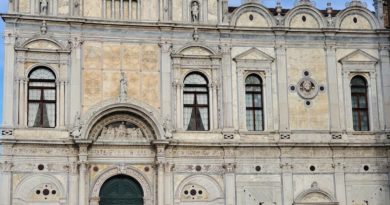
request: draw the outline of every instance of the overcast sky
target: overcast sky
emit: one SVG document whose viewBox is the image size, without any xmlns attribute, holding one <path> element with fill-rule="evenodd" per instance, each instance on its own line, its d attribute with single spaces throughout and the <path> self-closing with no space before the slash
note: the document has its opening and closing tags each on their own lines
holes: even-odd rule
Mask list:
<svg viewBox="0 0 390 205">
<path fill-rule="evenodd" d="M 2 98 L 3 94 L 3 78 L 4 56 L 4 39 L 2 36 L 0 39 L 0 123 L 1 125 L 3 114 L 2 116 L 2 111 L 3 105 L 2 107 L 3 102 Z M 326 7 L 326 3 L 331 1 L 334 8 L 335 9 L 342 9 L 345 7 L 345 3 L 349 0 L 316 0 L 316 7 L 323 9 Z M 295 0 L 281 0 L 283 8 L 289 8 L 293 7 Z M 7 4 L 8 0 L 0 0 L 0 13 L 2 13 L 6 12 L 7 8 Z M 276 0 L 262 0 L 263 4 L 268 7 L 273 8 L 276 4 Z M 241 4 L 241 0 L 230 0 L 229 3 L 230 6 L 238 6 Z M 371 0 L 363 0 L 367 3 L 369 10 L 374 10 L 373 5 L 372 7 L 373 1 Z M 0 22 L 0 32 L 2 35 L 3 31 L 4 25 L 1 19 Z"/>
</svg>

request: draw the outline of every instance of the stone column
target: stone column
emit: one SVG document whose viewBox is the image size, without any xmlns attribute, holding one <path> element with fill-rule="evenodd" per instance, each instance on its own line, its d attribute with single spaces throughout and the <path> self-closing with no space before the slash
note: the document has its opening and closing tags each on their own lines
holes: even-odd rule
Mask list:
<svg viewBox="0 0 390 205">
<path fill-rule="evenodd" d="M 163 118 L 170 119 L 171 119 L 171 110 L 175 108 L 171 107 L 172 104 L 171 99 L 171 82 L 172 84 L 171 75 L 171 58 L 170 56 L 171 52 L 172 44 L 167 42 L 163 42 L 159 44 L 161 49 L 161 89 L 162 103 L 161 107 L 162 113 Z"/>
<path fill-rule="evenodd" d="M 0 163 L 0 205 L 11 205 L 12 203 L 12 172 L 13 165 L 12 160 L 12 151 L 14 144 L 12 143 L 0 143 L 0 145 L 2 149 L 0 149 L 0 156 L 2 156 Z"/>
<path fill-rule="evenodd" d="M 60 119 L 59 124 L 62 129 L 64 127 L 65 115 L 65 86 L 66 82 L 65 81 L 61 81 L 60 84 L 60 99 L 59 97 L 60 101 L 60 108 L 59 106 L 60 112 Z"/>
<path fill-rule="evenodd" d="M 351 95 L 349 74 L 351 74 L 347 71 L 343 71 L 342 74 L 343 83 L 344 91 L 344 104 L 347 105 L 351 105 Z M 353 131 L 353 126 L 352 113 L 352 109 L 351 107 L 345 109 L 345 128 L 347 132 L 349 132 Z"/>
<path fill-rule="evenodd" d="M 293 168 L 290 162 L 282 162 L 281 166 L 282 172 L 282 180 L 283 202 L 284 205 L 288 205 L 293 204 L 294 200 L 293 191 L 293 183 L 292 168 Z"/>
<path fill-rule="evenodd" d="M 13 13 L 15 10 L 14 11 L 15 6 L 13 5 L 17 2 L 15 1 L 9 1 L 8 6 L 8 11 L 9 13 Z"/>
<path fill-rule="evenodd" d="M 25 102 L 24 100 L 22 112 L 26 113 L 22 115 L 25 117 L 23 118 L 22 123 L 23 127 L 28 127 L 28 113 L 27 115 L 28 107 L 28 101 L 27 103 L 28 97 L 28 89 L 29 79 L 27 78 L 24 82 L 23 87 L 24 85 L 24 96 Z"/>
<path fill-rule="evenodd" d="M 157 205 L 164 205 L 164 196 L 165 182 L 164 177 L 165 179 L 164 169 L 164 165 L 166 161 L 165 156 L 165 148 L 168 144 L 169 142 L 167 141 L 157 140 L 152 143 L 156 146 L 156 155 L 157 175 Z"/>
<path fill-rule="evenodd" d="M 15 118 L 14 113 L 14 109 L 15 99 L 18 97 L 13 93 L 16 93 L 14 80 L 15 74 L 14 75 L 15 69 L 15 52 L 14 48 L 15 44 L 15 37 L 12 33 L 5 31 L 4 41 L 5 45 L 4 71 L 3 94 L 3 127 L 13 127 Z"/>
<path fill-rule="evenodd" d="M 74 37 L 73 39 L 69 41 L 72 50 L 71 51 L 71 59 L 70 80 L 70 92 L 68 96 L 70 97 L 70 101 L 69 99 L 70 104 L 69 119 L 73 120 L 73 118 L 78 114 L 76 113 L 81 113 L 81 59 L 81 47 L 83 43 L 83 41 L 79 38 L 81 37 Z"/>
<path fill-rule="evenodd" d="M 370 119 L 370 130 L 374 131 L 378 131 L 380 122 L 379 121 L 378 102 L 377 82 L 376 77 L 376 72 L 371 72 L 369 73 L 370 75 L 369 91 L 369 95 L 371 98 L 371 100 L 369 100 L 370 105 L 371 103 Z"/>
<path fill-rule="evenodd" d="M 232 75 L 231 54 L 231 46 L 226 44 L 221 46 L 220 45 L 220 49 L 222 54 L 222 60 L 221 64 L 222 68 L 222 74 L 223 78 L 222 80 L 223 102 L 223 128 L 224 132 L 232 132 L 234 131 L 233 124 L 233 108 L 232 79 Z"/>
<path fill-rule="evenodd" d="M 88 192 L 86 188 L 87 176 L 88 152 L 88 144 L 79 144 L 79 163 L 78 161 L 79 167 L 79 201 L 78 205 L 86 205 L 89 203 L 87 202 L 88 196 Z"/>
<path fill-rule="evenodd" d="M 165 177 L 164 184 L 165 184 L 164 188 L 164 192 L 165 198 L 164 196 L 165 205 L 170 205 L 174 204 L 174 200 L 173 183 L 173 174 L 172 169 L 174 168 L 174 164 L 173 164 L 166 162 L 165 165 Z"/>
<path fill-rule="evenodd" d="M 235 205 L 236 203 L 236 188 L 235 169 L 236 165 L 233 163 L 225 163 L 223 166 L 223 167 L 225 171 L 224 175 L 225 187 L 225 204 L 228 205 Z"/>
<path fill-rule="evenodd" d="M 59 102 L 61 102 L 60 95 L 60 86 L 61 82 L 59 81 L 57 81 L 56 84 L 56 128 L 57 128 L 61 126 L 60 124 L 61 106 L 60 108 L 61 103 Z"/>
<path fill-rule="evenodd" d="M 277 44 L 275 49 L 276 55 L 276 61 L 278 81 L 278 93 L 279 115 L 279 128 L 280 132 L 289 132 L 290 130 L 289 125 L 288 92 L 287 72 L 286 55 L 286 48 L 283 46 L 284 38 L 283 36 L 277 36 Z M 276 34 L 279 35 L 284 35 L 284 33 L 280 33 L 282 34 Z"/>
<path fill-rule="evenodd" d="M 69 164 L 69 193 L 69 204 L 78 204 L 78 192 L 79 194 L 78 185 L 78 165 L 76 161 Z"/>
<path fill-rule="evenodd" d="M 380 56 L 380 61 L 381 73 L 382 79 L 381 79 L 383 87 L 382 86 L 383 93 L 379 93 L 382 94 L 383 102 L 383 108 L 389 108 L 390 106 L 390 65 L 389 48 L 387 47 L 381 47 L 379 52 Z M 390 109 L 384 109 L 385 122 L 384 123 L 384 129 L 389 132 L 390 130 Z"/>
<path fill-rule="evenodd" d="M 24 96 L 25 96 L 24 92 L 24 79 L 20 79 L 18 80 L 19 84 L 19 100 L 18 104 L 19 106 L 18 110 L 19 114 L 19 125 L 21 128 L 24 124 L 24 116 L 26 112 L 24 112 L 24 105 L 25 101 Z"/>
<path fill-rule="evenodd" d="M 211 131 L 217 128 L 217 124 L 215 124 L 215 121 L 217 117 L 218 116 L 213 113 L 217 111 L 215 110 L 216 106 L 216 91 L 215 93 L 216 87 L 215 82 L 213 82 L 208 85 L 209 93 L 209 130 Z"/>
<path fill-rule="evenodd" d="M 273 94 L 272 73 L 271 69 L 265 71 L 265 82 L 263 86 L 263 90 L 265 91 L 263 95 L 263 101 L 265 104 L 267 110 L 265 111 L 264 124 L 264 130 L 271 132 L 275 129 L 274 125 L 273 102 Z"/>
<path fill-rule="evenodd" d="M 237 104 L 238 102 L 237 110 L 238 114 L 237 115 L 238 123 L 238 127 L 239 131 L 247 131 L 246 123 L 245 104 L 245 93 L 244 76 L 244 72 L 243 68 L 238 67 L 236 68 L 237 88 L 237 99 L 238 97 Z"/>
<path fill-rule="evenodd" d="M 339 203 L 339 205 L 346 205 L 346 191 L 345 180 L 344 163 L 342 162 L 336 162 L 335 167 L 335 189 L 336 197 Z"/>
<path fill-rule="evenodd" d="M 338 82 L 337 69 L 336 50 L 334 46 L 336 46 L 333 44 L 331 45 L 327 45 L 326 48 L 326 55 L 327 69 L 328 89 L 327 87 L 328 93 L 327 91 L 330 103 L 329 105 L 330 109 L 330 131 L 333 132 L 339 132 L 341 131 L 340 122 L 340 112 L 339 107 L 341 107 L 340 102 L 339 104 Z"/>
<path fill-rule="evenodd" d="M 13 166 L 12 162 L 8 161 L 5 161 L 0 164 L 2 168 L 0 174 L 0 191 L 1 189 L 0 196 L 0 205 L 8 205 L 12 204 L 11 198 L 12 182 L 12 166 Z"/>
</svg>

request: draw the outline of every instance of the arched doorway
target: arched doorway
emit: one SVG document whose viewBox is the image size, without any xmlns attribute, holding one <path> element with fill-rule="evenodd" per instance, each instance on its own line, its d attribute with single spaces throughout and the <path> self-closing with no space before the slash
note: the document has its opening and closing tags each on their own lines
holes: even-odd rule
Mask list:
<svg viewBox="0 0 390 205">
<path fill-rule="evenodd" d="M 100 200 L 99 204 L 102 205 L 143 205 L 144 203 L 143 199 L 144 195 L 141 185 L 137 181 L 130 177 L 125 175 L 118 175 L 108 179 L 102 186 L 99 196 Z"/>
</svg>

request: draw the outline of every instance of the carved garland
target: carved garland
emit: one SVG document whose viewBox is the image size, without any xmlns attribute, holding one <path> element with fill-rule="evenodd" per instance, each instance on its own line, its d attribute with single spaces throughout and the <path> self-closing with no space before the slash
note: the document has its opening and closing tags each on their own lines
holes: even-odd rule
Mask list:
<svg viewBox="0 0 390 205">
<path fill-rule="evenodd" d="M 100 175 L 93 187 L 91 195 L 91 200 L 97 200 L 99 199 L 99 195 L 101 188 L 105 181 L 114 176 L 122 174 L 127 175 L 133 178 L 137 181 L 138 181 L 142 188 L 144 193 L 144 204 L 147 205 L 152 205 L 153 203 L 152 198 L 153 200 L 151 188 L 151 184 L 143 175 L 129 167 L 117 167 L 119 168 L 114 168 L 107 171 Z"/>
</svg>

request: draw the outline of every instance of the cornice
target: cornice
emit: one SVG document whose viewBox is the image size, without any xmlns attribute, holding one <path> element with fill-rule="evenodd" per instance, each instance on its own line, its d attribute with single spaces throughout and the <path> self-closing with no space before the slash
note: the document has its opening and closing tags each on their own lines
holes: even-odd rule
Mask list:
<svg viewBox="0 0 390 205">
<path fill-rule="evenodd" d="M 319 29 L 301 28 L 277 27 L 237 27 L 233 25 L 219 24 L 197 24 L 178 22 L 147 21 L 133 21 L 115 20 L 92 18 L 85 18 L 65 16 L 64 17 L 54 16 L 43 16 L 20 14 L 4 13 L 0 13 L 0 17 L 6 22 L 16 23 L 22 20 L 42 22 L 44 20 L 48 22 L 61 23 L 80 26 L 96 25 L 109 26 L 134 27 L 155 28 L 164 30 L 181 29 L 194 29 L 194 27 L 204 30 L 214 30 L 223 33 L 230 32 L 269 32 L 281 35 L 289 33 L 312 33 L 327 34 L 331 33 L 338 34 L 355 34 L 360 36 L 367 34 L 379 34 L 390 35 L 390 29 L 362 30 L 343 30 L 335 28 L 323 28 Z"/>
</svg>

